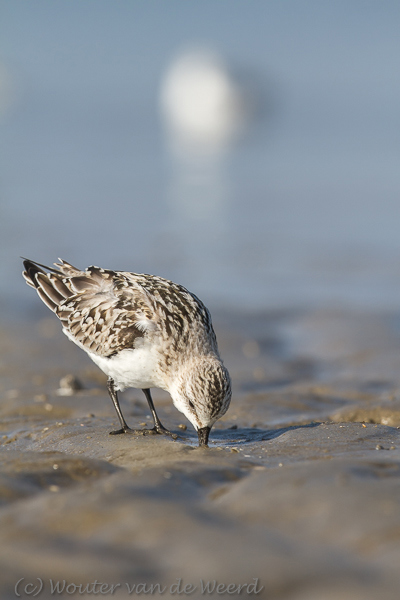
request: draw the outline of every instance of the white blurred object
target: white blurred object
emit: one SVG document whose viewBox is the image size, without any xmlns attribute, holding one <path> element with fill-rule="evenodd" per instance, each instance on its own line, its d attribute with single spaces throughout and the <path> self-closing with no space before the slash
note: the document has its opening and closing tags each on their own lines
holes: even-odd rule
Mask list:
<svg viewBox="0 0 400 600">
<path fill-rule="evenodd" d="M 162 114 L 174 149 L 204 153 L 226 150 L 244 129 L 249 112 L 244 92 L 231 76 L 222 59 L 209 50 L 184 52 L 172 62 L 162 82 L 160 102 Z"/>
</svg>

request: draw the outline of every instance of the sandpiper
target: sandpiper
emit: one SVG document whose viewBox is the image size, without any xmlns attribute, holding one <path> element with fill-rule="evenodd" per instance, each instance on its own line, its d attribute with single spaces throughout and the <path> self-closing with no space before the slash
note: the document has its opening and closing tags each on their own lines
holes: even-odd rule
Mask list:
<svg viewBox="0 0 400 600">
<path fill-rule="evenodd" d="M 200 446 L 207 446 L 211 426 L 228 410 L 231 397 L 231 387 L 229 374 L 220 357 L 209 311 L 197 297 L 182 286 L 157 276 L 114 271 L 92 266 L 82 271 L 60 258 L 54 269 L 24 258 L 24 278 L 29 285 L 35 288 L 42 301 L 57 315 L 68 338 L 85 351 L 108 377 L 108 390 L 122 427 L 109 434 L 150 433 L 173 435 L 162 424 L 156 413 L 150 391 L 151 386 L 161 388 L 169 393 L 176 408 L 184 414 L 196 429 Z M 140 388 L 145 394 L 154 422 L 153 429 L 134 430 L 128 426 L 122 414 L 117 393 L 129 387 Z"/>
</svg>

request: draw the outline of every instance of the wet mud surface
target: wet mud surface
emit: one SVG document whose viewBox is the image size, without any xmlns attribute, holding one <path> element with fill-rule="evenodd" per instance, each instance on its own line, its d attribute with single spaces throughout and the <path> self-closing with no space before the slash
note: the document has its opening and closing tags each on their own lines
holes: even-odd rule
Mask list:
<svg viewBox="0 0 400 600">
<path fill-rule="evenodd" d="M 25 583 L 42 581 L 43 588 L 37 597 L 90 597 L 94 595 L 129 599 L 138 595 L 156 597 L 252 597 L 295 600 L 358 600 L 398 598 L 400 550 L 400 329 L 397 316 L 331 311 L 215 316 L 221 352 L 234 380 L 234 395 L 230 410 L 211 432 L 209 449 L 198 448 L 194 429 L 173 406 L 167 394 L 154 390 L 154 401 L 163 424 L 179 436 L 175 441 L 164 436 L 108 435 L 118 422 L 105 387 L 105 378 L 86 356 L 60 333 L 56 319 L 40 318 L 38 322 L 3 327 L 0 331 L 0 560 L 1 598 L 25 597 Z M 143 393 L 130 389 L 121 395 L 121 407 L 130 426 L 139 428 L 152 424 Z M 77 586 L 59 594 L 50 587 L 58 581 Z M 230 588 L 201 588 L 214 580 Z M 109 588 L 78 588 L 98 581 Z"/>
</svg>

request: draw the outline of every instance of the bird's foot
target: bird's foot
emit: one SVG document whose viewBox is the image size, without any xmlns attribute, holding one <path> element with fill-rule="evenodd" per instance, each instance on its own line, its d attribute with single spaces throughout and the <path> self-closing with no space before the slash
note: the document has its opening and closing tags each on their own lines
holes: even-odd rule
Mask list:
<svg viewBox="0 0 400 600">
<path fill-rule="evenodd" d="M 167 435 L 173 438 L 173 439 L 177 439 L 178 437 L 177 435 L 171 432 L 163 426 L 164 425 L 159 424 L 150 429 L 146 429 L 140 430 L 145 433 L 143 434 L 146 435 L 157 435 L 155 434 L 163 435 Z"/>
<path fill-rule="evenodd" d="M 118 430 L 114 430 L 109 432 L 109 435 L 117 435 L 124 434 L 128 433 L 128 434 L 132 433 L 136 433 L 138 432 L 126 426 Z"/>
<path fill-rule="evenodd" d="M 159 422 L 152 428 L 152 430 L 159 434 L 168 435 L 172 436 L 173 434 Z"/>
<path fill-rule="evenodd" d="M 162 425 L 158 425 L 150 429 L 132 429 L 127 426 L 117 430 L 109 432 L 110 435 L 130 434 L 145 435 L 156 435 L 158 434 L 163 435 L 167 435 L 171 436 L 174 440 L 178 438 L 178 436 L 168 430 Z"/>
</svg>

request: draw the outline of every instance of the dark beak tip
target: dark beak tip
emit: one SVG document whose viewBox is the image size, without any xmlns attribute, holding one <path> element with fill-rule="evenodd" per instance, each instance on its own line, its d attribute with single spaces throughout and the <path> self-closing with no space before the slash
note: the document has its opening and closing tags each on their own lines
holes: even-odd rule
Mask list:
<svg viewBox="0 0 400 600">
<path fill-rule="evenodd" d="M 198 429 L 197 434 L 198 432 L 199 447 L 208 447 L 208 440 L 211 427 L 205 427 Z"/>
</svg>

